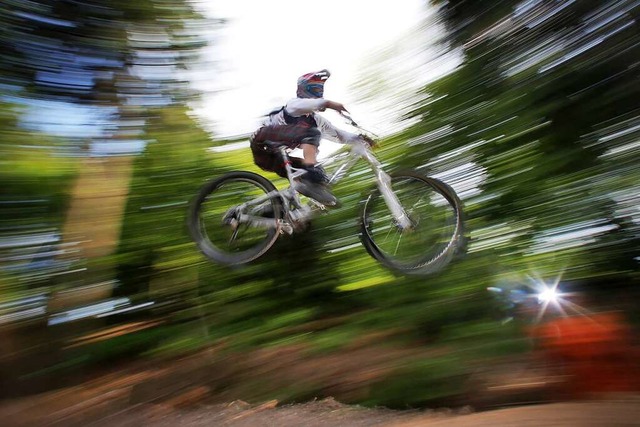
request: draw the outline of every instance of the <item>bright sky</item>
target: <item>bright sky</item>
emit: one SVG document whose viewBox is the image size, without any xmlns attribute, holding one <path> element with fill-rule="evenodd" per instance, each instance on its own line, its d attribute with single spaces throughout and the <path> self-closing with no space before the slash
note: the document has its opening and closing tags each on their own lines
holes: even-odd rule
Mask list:
<svg viewBox="0 0 640 427">
<path fill-rule="evenodd" d="M 296 82 L 299 75 L 326 68 L 333 74 L 325 86 L 325 97 L 344 103 L 356 119 L 371 118 L 371 108 L 359 104 L 352 89 L 369 64 L 375 63 L 375 54 L 386 48 L 385 58 L 395 55 L 393 43 L 404 38 L 405 42 L 421 34 L 423 40 L 425 31 L 417 32 L 415 27 L 433 15 L 433 10 L 426 8 L 424 0 L 396 0 L 392 2 L 373 2 L 369 0 L 326 0 L 319 2 L 305 2 L 298 0 L 201 0 L 200 4 L 211 18 L 227 18 L 227 23 L 213 42 L 208 55 L 216 60 L 211 77 L 199 86 L 212 95 L 205 97 L 203 107 L 198 113 L 213 124 L 216 136 L 230 136 L 252 133 L 258 125 L 263 115 L 295 96 Z M 419 82 L 423 79 L 411 75 L 406 58 L 392 67 L 406 70 L 405 82 Z M 327 117 L 334 122 L 336 117 Z"/>
</svg>

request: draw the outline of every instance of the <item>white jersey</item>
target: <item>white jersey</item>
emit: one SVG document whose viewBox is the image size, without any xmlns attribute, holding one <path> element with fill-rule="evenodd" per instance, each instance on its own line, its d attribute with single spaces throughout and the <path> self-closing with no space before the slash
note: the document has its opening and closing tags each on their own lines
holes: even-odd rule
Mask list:
<svg viewBox="0 0 640 427">
<path fill-rule="evenodd" d="M 275 125 L 286 125 L 284 110 L 289 115 L 293 117 L 300 117 L 306 115 L 312 115 L 323 137 L 332 141 L 345 144 L 354 142 L 359 140 L 359 135 L 337 128 L 321 115 L 314 113 L 317 111 L 324 111 L 326 107 L 327 101 L 323 98 L 294 98 L 289 100 L 283 109 L 274 114 L 270 114 L 263 123 L 264 126 Z"/>
</svg>

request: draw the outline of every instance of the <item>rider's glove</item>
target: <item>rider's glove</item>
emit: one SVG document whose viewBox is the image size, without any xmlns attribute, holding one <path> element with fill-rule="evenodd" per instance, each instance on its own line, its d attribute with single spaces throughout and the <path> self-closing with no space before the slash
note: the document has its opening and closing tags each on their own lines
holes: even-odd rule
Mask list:
<svg viewBox="0 0 640 427">
<path fill-rule="evenodd" d="M 362 134 L 360 135 L 359 135 L 362 140 L 369 145 L 369 147 L 373 148 L 377 145 L 377 141 L 376 141 L 367 135 Z"/>
</svg>

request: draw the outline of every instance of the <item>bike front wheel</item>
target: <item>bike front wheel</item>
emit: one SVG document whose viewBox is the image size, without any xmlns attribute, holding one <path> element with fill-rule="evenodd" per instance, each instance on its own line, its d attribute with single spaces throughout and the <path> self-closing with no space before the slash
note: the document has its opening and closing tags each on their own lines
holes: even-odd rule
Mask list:
<svg viewBox="0 0 640 427">
<path fill-rule="evenodd" d="M 442 270 L 464 246 L 464 228 L 461 202 L 451 187 L 437 179 L 426 177 L 416 172 L 404 172 L 391 176 L 391 187 L 410 222 L 410 227 L 401 228 L 396 222 L 379 190 L 374 190 L 364 202 L 361 218 L 361 236 L 363 244 L 371 256 L 387 267 L 405 274 L 431 274 Z"/>
<path fill-rule="evenodd" d="M 264 177 L 251 172 L 238 171 L 229 173 L 205 184 L 191 204 L 188 219 L 188 224 L 191 236 L 203 254 L 212 261 L 227 265 L 235 265 L 247 263 L 263 255 L 275 242 L 279 234 L 278 222 L 281 217 L 281 201 L 279 197 L 263 197 L 268 193 L 277 191 L 274 185 Z"/>
</svg>

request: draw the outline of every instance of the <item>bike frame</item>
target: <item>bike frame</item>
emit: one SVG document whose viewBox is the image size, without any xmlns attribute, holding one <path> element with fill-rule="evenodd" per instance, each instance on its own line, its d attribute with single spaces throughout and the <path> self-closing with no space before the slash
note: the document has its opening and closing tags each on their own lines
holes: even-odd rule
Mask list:
<svg viewBox="0 0 640 427">
<path fill-rule="evenodd" d="M 329 184 L 334 184 L 340 181 L 361 158 L 370 165 L 374 174 L 379 189 L 398 226 L 402 229 L 407 229 L 411 227 L 412 223 L 403 208 L 392 189 L 390 176 L 384 171 L 382 165 L 379 160 L 375 157 L 367 144 L 362 142 L 351 144 L 351 149 L 345 161 L 330 178 Z M 332 163 L 333 158 L 329 158 L 326 164 Z"/>
<path fill-rule="evenodd" d="M 291 163 L 287 160 L 285 164 L 290 185 L 285 189 L 271 192 L 233 208 L 238 223 L 246 223 L 256 227 L 271 228 L 278 228 L 290 235 L 293 231 L 293 226 L 286 220 L 299 221 L 308 220 L 314 212 L 314 207 L 324 210 L 325 206 L 310 198 L 310 205 L 303 205 L 300 200 L 298 194 L 295 190 L 295 179 L 305 174 L 305 170 L 291 167 Z M 411 228 L 412 224 L 409 218 L 392 189 L 390 176 L 384 171 L 381 163 L 373 154 L 367 144 L 361 141 L 350 144 L 350 149 L 343 159 L 334 155 L 320 162 L 323 166 L 338 163 L 338 169 L 330 176 L 329 183 L 335 185 L 345 177 L 360 159 L 368 163 L 374 173 L 378 188 L 393 216 L 397 226 L 403 230 Z M 283 219 L 275 220 L 245 213 L 253 206 L 259 206 L 273 197 L 281 198 L 284 211 Z M 285 147 L 280 147 L 280 152 L 284 159 L 288 159 L 286 151 Z"/>
</svg>

